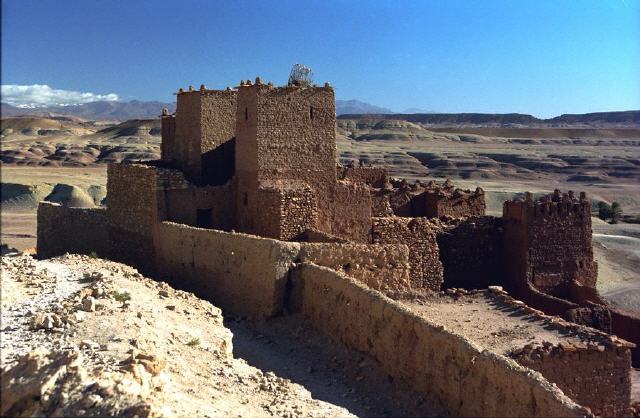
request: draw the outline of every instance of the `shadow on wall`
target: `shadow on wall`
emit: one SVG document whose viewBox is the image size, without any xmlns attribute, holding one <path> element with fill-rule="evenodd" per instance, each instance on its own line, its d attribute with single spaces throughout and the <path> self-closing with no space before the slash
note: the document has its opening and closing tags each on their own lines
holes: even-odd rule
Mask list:
<svg viewBox="0 0 640 418">
<path fill-rule="evenodd" d="M 235 137 L 214 149 L 202 154 L 201 159 L 202 174 L 201 175 L 203 184 L 218 186 L 227 183 L 233 176 L 235 172 Z"/>
<path fill-rule="evenodd" d="M 347 349 L 318 332 L 309 321 L 299 314 L 275 318 L 261 323 L 229 319 L 225 319 L 225 326 L 232 331 L 234 357 L 242 358 L 253 366 L 265 371 L 273 371 L 276 375 L 292 381 L 305 387 L 314 399 L 325 401 L 345 408 L 350 412 L 358 416 L 385 416 L 389 417 L 422 416 L 445 416 L 446 412 L 426 404 L 424 397 L 407 388 L 399 389 L 396 382 L 389 378 L 375 363 L 358 353 Z"/>
</svg>

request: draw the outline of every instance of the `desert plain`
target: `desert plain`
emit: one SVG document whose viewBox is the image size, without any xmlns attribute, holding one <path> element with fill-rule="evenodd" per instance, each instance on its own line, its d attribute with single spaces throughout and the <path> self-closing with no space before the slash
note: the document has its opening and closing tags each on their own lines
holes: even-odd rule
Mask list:
<svg viewBox="0 0 640 418">
<path fill-rule="evenodd" d="M 593 205 L 593 243 L 599 271 L 598 289 L 613 304 L 627 309 L 640 310 L 640 129 L 637 124 L 568 122 L 555 124 L 521 123 L 475 123 L 458 118 L 433 122 L 431 118 L 421 118 L 417 115 L 341 115 L 337 121 L 337 144 L 340 161 L 383 166 L 394 176 L 411 182 L 450 179 L 462 188 L 482 187 L 486 193 L 488 214 L 500 216 L 503 202 L 527 191 L 543 194 L 556 189 L 586 192 Z M 57 201 L 71 206 L 90 207 L 107 204 L 106 187 L 106 169 L 109 162 L 132 161 L 158 158 L 160 151 L 160 120 L 94 121 L 71 116 L 27 116 L 2 119 L 2 243 L 19 250 L 36 247 L 36 208 L 40 200 Z M 600 201 L 621 203 L 624 213 L 621 223 L 613 224 L 598 219 L 596 205 Z"/>
</svg>

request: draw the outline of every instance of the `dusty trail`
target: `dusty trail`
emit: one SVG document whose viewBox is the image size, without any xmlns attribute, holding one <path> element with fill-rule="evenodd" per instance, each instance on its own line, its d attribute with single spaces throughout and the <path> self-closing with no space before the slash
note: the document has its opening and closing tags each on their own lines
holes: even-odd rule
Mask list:
<svg viewBox="0 0 640 418">
<path fill-rule="evenodd" d="M 429 402 L 408 388 L 398 388 L 398 384 L 386 376 L 373 361 L 334 343 L 326 337 L 314 331 L 306 320 L 298 315 L 273 319 L 265 323 L 256 324 L 249 321 L 230 319 L 224 323 L 233 333 L 234 355 L 245 359 L 250 365 L 265 370 L 272 370 L 278 375 L 304 386 L 317 399 L 341 406 L 357 416 L 395 417 L 416 416 L 446 416 L 445 411 Z"/>
</svg>

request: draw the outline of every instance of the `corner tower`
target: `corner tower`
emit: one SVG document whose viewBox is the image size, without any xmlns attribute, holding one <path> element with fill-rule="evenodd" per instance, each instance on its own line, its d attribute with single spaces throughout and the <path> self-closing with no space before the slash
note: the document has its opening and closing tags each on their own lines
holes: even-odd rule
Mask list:
<svg viewBox="0 0 640 418">
<path fill-rule="evenodd" d="M 575 285 L 594 288 L 597 280 L 597 264 L 593 259 L 591 219 L 591 205 L 583 192 L 577 200 L 572 193 L 561 195 L 557 189 L 552 196 L 546 196 L 535 202 L 528 192 L 525 201 L 505 201 L 503 209 L 505 281 L 511 291 L 518 293 L 525 286 L 531 286 L 536 290 L 556 297 L 569 298 L 570 289 Z"/>
</svg>

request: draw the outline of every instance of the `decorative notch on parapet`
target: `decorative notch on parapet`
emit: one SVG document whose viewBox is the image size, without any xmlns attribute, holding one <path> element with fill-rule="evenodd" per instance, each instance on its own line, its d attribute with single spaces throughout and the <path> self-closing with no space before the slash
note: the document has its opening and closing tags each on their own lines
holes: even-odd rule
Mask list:
<svg viewBox="0 0 640 418">
<path fill-rule="evenodd" d="M 525 213 L 529 214 L 532 218 L 539 217 L 548 217 L 552 216 L 565 217 L 573 217 L 577 216 L 590 218 L 591 214 L 591 204 L 584 191 L 577 198 L 572 190 L 562 194 L 559 189 L 555 189 L 552 194 L 541 196 L 536 200 L 531 192 L 525 192 L 525 199 L 519 198 L 504 203 L 504 217 L 513 217 L 513 215 L 520 217 Z"/>
<path fill-rule="evenodd" d="M 228 86 L 223 90 L 209 89 L 205 84 L 201 84 L 199 89 L 195 89 L 192 85 L 189 85 L 186 91 L 182 88 L 178 89 L 177 93 L 173 93 L 176 95 L 189 94 L 189 93 L 194 94 L 202 94 L 200 95 L 209 94 L 214 94 L 222 92 L 232 92 L 236 90 Z"/>
</svg>

